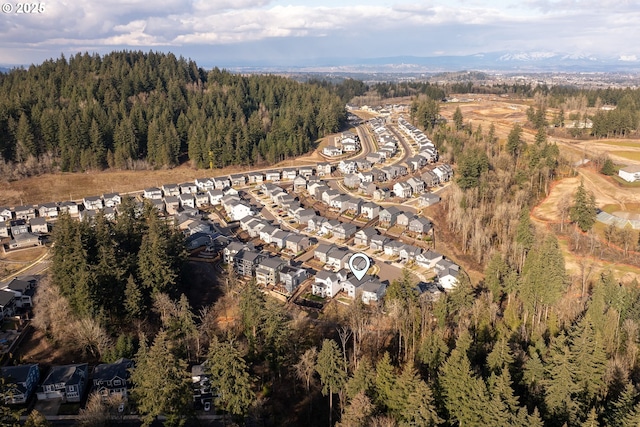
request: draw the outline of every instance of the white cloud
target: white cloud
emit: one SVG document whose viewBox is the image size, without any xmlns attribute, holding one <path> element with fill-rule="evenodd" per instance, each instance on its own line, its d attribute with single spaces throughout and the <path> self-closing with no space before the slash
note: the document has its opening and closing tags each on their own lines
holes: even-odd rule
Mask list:
<svg viewBox="0 0 640 427">
<path fill-rule="evenodd" d="M 527 50 L 608 53 L 616 57 L 640 55 L 640 51 L 629 50 L 629 40 L 640 39 L 640 30 L 637 25 L 640 9 L 638 2 L 630 0 L 531 0 L 511 8 L 510 1 L 460 0 L 458 6 L 452 6 L 450 1 L 432 0 L 428 2 L 406 1 L 391 5 L 385 1 L 377 1 L 371 4 L 337 3 L 330 6 L 282 3 L 289 0 L 106 0 L 90 3 L 50 0 L 44 14 L 31 16 L 0 15 L 0 44 L 4 62 L 23 57 L 25 53 L 13 52 L 18 49 L 32 49 L 33 55 L 40 58 L 49 49 L 48 57 L 68 47 L 128 47 L 137 48 L 167 46 L 176 51 L 202 45 L 224 46 L 273 41 L 292 44 L 299 40 L 322 40 L 314 45 L 316 55 L 333 56 L 349 39 L 359 42 L 358 53 L 391 56 L 406 54 L 430 55 L 437 51 L 452 54 L 468 54 L 501 50 L 520 51 Z M 625 52 L 616 52 L 619 46 L 625 46 Z"/>
</svg>

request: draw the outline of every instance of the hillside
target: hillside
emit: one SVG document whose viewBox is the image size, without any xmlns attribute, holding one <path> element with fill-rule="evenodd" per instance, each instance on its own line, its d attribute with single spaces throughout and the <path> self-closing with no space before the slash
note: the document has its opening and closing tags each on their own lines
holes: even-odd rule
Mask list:
<svg viewBox="0 0 640 427">
<path fill-rule="evenodd" d="M 247 165 L 262 161 L 273 162 L 308 152 L 318 137 L 337 130 L 345 119 L 344 106 L 340 99 L 317 85 L 300 83 L 281 77 L 267 75 L 241 76 L 217 69 L 207 72 L 191 61 L 168 53 L 113 52 L 105 56 L 78 54 L 68 59 L 63 57 L 24 69 L 15 69 L 7 74 L 0 74 L 0 155 L 5 162 L 3 170 L 12 171 L 10 179 L 43 172 L 96 170 L 107 168 L 130 169 L 164 168 L 175 166 L 188 158 L 197 167 Z"/>
</svg>

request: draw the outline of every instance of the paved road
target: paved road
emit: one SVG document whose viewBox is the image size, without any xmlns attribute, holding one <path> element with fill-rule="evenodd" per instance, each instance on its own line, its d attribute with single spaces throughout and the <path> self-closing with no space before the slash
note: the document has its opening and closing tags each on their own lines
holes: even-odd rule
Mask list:
<svg viewBox="0 0 640 427">
<path fill-rule="evenodd" d="M 402 134 L 393 126 L 387 124 L 387 129 L 389 129 L 394 135 L 402 147 L 404 151 L 404 155 L 398 160 L 394 163 L 401 163 L 405 162 L 407 158 L 411 157 L 413 155 L 413 151 L 410 145 L 406 140 Z"/>
<path fill-rule="evenodd" d="M 42 256 L 29 265 L 24 268 L 17 271 L 3 278 L 0 281 L 8 281 L 16 277 L 21 276 L 34 275 L 32 276 L 43 274 L 50 266 L 51 252 L 49 248 Z"/>
</svg>

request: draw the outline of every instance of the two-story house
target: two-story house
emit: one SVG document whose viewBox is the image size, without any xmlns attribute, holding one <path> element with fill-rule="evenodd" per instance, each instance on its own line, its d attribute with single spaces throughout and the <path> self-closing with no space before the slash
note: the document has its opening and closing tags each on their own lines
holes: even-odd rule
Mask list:
<svg viewBox="0 0 640 427">
<path fill-rule="evenodd" d="M 323 270 L 315 274 L 315 280 L 312 286 L 312 294 L 315 295 L 326 298 L 333 298 L 339 292 L 342 290 L 342 286 L 341 282 L 345 280 L 347 276 L 347 272 L 345 270 L 341 270 L 336 273 Z"/>
<path fill-rule="evenodd" d="M 280 277 L 279 273 L 283 267 L 288 264 L 280 257 L 269 257 L 261 260 L 259 264 L 255 269 L 256 279 L 256 283 L 265 285 L 277 283 Z"/>
<path fill-rule="evenodd" d="M 75 364 L 52 367 L 48 374 L 38 388 L 36 395 L 39 400 L 43 400 L 62 399 L 63 402 L 81 402 L 87 388 L 88 378 L 88 364 L 83 364 Z"/>
<path fill-rule="evenodd" d="M 289 265 L 284 265 L 279 273 L 280 282 L 282 282 L 284 287 L 288 293 L 293 293 L 298 287 L 298 286 L 308 278 L 308 274 L 306 270 L 302 268 L 293 267 Z"/>
<path fill-rule="evenodd" d="M 133 361 L 125 358 L 122 358 L 110 364 L 100 364 L 95 367 L 93 373 L 93 390 L 99 394 L 103 401 L 115 396 L 121 397 L 123 401 L 127 401 L 130 374 L 130 370 L 133 366 Z"/>
<path fill-rule="evenodd" d="M 0 375 L 4 381 L 9 393 L 5 394 L 5 404 L 25 404 L 36 389 L 40 376 L 39 368 L 37 364 L 26 364 L 28 365 L 8 366 L 0 368 Z"/>
</svg>

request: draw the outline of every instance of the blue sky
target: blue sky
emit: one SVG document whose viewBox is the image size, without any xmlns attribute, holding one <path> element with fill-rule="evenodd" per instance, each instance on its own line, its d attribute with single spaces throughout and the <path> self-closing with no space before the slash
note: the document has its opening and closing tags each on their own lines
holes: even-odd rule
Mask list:
<svg viewBox="0 0 640 427">
<path fill-rule="evenodd" d="M 90 1 L 52 0 L 44 2 L 45 12 L 32 14 L 16 14 L 14 0 L 3 0 L 15 8 L 11 13 L 0 13 L 0 65 L 38 63 L 47 58 L 83 51 L 104 53 L 118 49 L 131 49 L 171 51 L 196 60 L 202 66 L 217 66 L 280 64 L 297 65 L 326 64 L 335 59 L 405 56 L 467 55 L 483 52 L 554 52 L 601 57 L 613 57 L 628 61 L 640 60 L 640 2 L 633 0 L 438 0 L 431 1 L 339 0 L 312 1 L 300 0 L 111 0 Z"/>
</svg>

